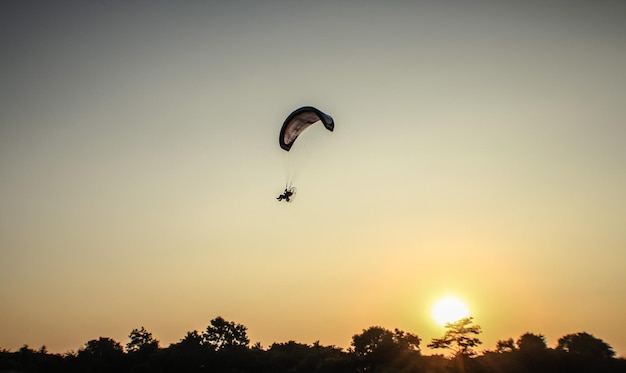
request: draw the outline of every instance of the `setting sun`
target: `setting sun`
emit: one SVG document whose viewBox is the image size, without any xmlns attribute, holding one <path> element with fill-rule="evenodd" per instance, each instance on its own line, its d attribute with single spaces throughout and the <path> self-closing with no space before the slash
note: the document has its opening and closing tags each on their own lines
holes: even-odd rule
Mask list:
<svg viewBox="0 0 626 373">
<path fill-rule="evenodd" d="M 447 323 L 454 322 L 469 316 L 469 311 L 466 305 L 460 300 L 454 297 L 448 296 L 437 301 L 434 305 L 431 311 L 433 319 L 440 325 L 444 325 Z"/>
</svg>

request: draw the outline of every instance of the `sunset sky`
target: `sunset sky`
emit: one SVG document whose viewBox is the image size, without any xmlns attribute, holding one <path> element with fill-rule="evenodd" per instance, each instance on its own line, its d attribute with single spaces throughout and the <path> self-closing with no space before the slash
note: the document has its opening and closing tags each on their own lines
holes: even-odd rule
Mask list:
<svg viewBox="0 0 626 373">
<path fill-rule="evenodd" d="M 622 1 L 286 1 L 6 1 L 0 1 L 0 348 L 16 350 L 25 344 L 57 353 L 74 350 L 103 335 L 126 345 L 131 330 L 143 326 L 165 347 L 182 339 L 189 330 L 204 330 L 217 315 L 246 326 L 252 343 L 299 342 L 349 347 L 352 336 L 371 326 L 402 329 L 422 337 L 422 348 L 444 331 L 431 317 L 432 304 L 446 296 L 460 297 L 483 330 L 480 349 L 494 349 L 496 342 L 529 332 L 545 335 L 550 348 L 565 334 L 585 331 L 610 344 L 620 356 L 626 356 L 626 30 L 626 4 Z M 315 132 L 318 142 L 298 168 L 297 197 L 291 205 L 274 199 L 284 189 L 286 153 L 278 147 L 279 126 L 291 111 L 303 105 L 314 105 L 335 118 L 335 132 Z"/>
</svg>

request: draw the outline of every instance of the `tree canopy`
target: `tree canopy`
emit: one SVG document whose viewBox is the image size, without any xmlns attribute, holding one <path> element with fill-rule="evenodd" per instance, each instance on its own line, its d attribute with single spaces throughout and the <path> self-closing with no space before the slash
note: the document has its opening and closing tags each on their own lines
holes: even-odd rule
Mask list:
<svg viewBox="0 0 626 373">
<path fill-rule="evenodd" d="M 558 341 L 557 349 L 581 356 L 581 357 L 589 359 L 606 359 L 614 357 L 615 353 L 609 345 L 600 339 L 596 338 L 592 335 L 582 331 L 581 333 L 569 334 L 560 338 Z"/>
<path fill-rule="evenodd" d="M 158 350 L 159 346 L 159 341 L 155 339 L 150 332 L 149 332 L 142 326 L 140 330 L 138 329 L 133 329 L 129 335 L 129 341 L 126 346 L 126 351 L 131 353 L 135 352 L 150 353 Z"/>
<path fill-rule="evenodd" d="M 462 355 L 471 356 L 475 354 L 474 348 L 483 342 L 473 335 L 479 335 L 481 332 L 481 326 L 473 324 L 473 317 L 467 317 L 452 323 L 446 323 L 445 327 L 446 331 L 442 338 L 432 339 L 428 347 L 436 349 L 447 349 L 453 352 L 454 356 Z"/>
<path fill-rule="evenodd" d="M 564 335 L 554 348 L 549 348 L 543 335 L 526 332 L 516 340 L 509 338 L 496 342 L 495 350 L 478 353 L 474 350 L 480 343 L 477 337 L 482 329 L 469 318 L 446 325 L 446 332 L 442 338 L 433 339 L 429 346 L 451 350 L 453 354 L 448 358 L 441 355 L 423 356 L 420 347 L 421 339 L 415 334 L 397 329 L 392 330 L 379 326 L 370 327 L 353 336 L 349 350 L 333 346 L 323 346 L 318 341 L 308 344 L 291 341 L 273 344 L 266 350 L 258 342 L 250 347 L 246 326 L 218 317 L 212 320 L 204 332 L 190 331 L 178 342 L 162 349 L 152 334 L 143 327 L 131 331 L 124 349 L 121 343 L 107 337 L 90 340 L 75 353 L 50 354 L 44 346 L 36 350 L 26 345 L 15 352 L 0 348 L 0 372 L 49 372 L 54 373 L 111 372 L 130 373 L 145 372 L 166 373 L 173 372 L 308 373 L 492 373 L 506 372 L 519 373 L 554 372 L 583 373 L 621 373 L 626 371 L 626 359 L 615 359 L 615 353 L 609 344 L 586 332 Z"/>
<path fill-rule="evenodd" d="M 547 346 L 545 336 L 528 332 L 520 336 L 517 341 L 517 345 L 518 349 L 522 352 L 535 352 L 547 350 Z"/>
<path fill-rule="evenodd" d="M 250 341 L 247 335 L 247 328 L 242 325 L 227 321 L 221 317 L 217 317 L 211 321 L 204 335 L 204 344 L 215 350 L 221 350 L 226 348 L 239 347 L 246 347 L 249 345 Z"/>
</svg>

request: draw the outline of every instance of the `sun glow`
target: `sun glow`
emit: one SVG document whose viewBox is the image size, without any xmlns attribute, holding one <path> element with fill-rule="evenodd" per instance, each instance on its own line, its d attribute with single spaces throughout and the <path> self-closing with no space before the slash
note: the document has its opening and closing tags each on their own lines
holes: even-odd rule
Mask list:
<svg viewBox="0 0 626 373">
<path fill-rule="evenodd" d="M 437 301 L 432 308 L 431 312 L 432 316 L 436 323 L 442 326 L 448 323 L 455 322 L 461 319 L 469 316 L 469 311 L 466 305 L 460 300 L 454 297 L 448 296 Z"/>
</svg>

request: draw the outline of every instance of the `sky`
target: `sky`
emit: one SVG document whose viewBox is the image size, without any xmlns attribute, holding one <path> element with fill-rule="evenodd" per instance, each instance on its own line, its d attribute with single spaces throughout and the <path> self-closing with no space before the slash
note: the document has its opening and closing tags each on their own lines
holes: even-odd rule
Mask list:
<svg viewBox="0 0 626 373">
<path fill-rule="evenodd" d="M 480 350 L 494 349 L 496 342 L 529 332 L 544 335 L 550 348 L 564 335 L 585 331 L 610 344 L 619 356 L 626 356 L 626 197 L 626 25 L 626 7 L 622 1 L 362 1 L 358 6 L 352 1 L 65 1 L 49 2 L 5 0 L 0 3 L 0 346 L 15 351 L 25 344 L 57 353 L 78 349 L 102 335 L 126 344 L 130 330 L 144 326 L 165 347 L 182 339 L 188 331 L 204 330 L 217 315 L 246 326 L 252 343 L 297 342 L 349 347 L 352 336 L 373 325 L 404 330 L 422 337 L 422 349 L 445 331 L 430 316 L 431 305 L 447 295 L 461 298 L 482 330 Z M 279 126 L 292 110 L 310 104 L 333 116 L 335 132 L 310 128 L 316 146 L 301 149 L 296 166 L 296 199 L 290 204 L 275 201 L 285 185 L 289 155 L 278 147 Z"/>
</svg>

